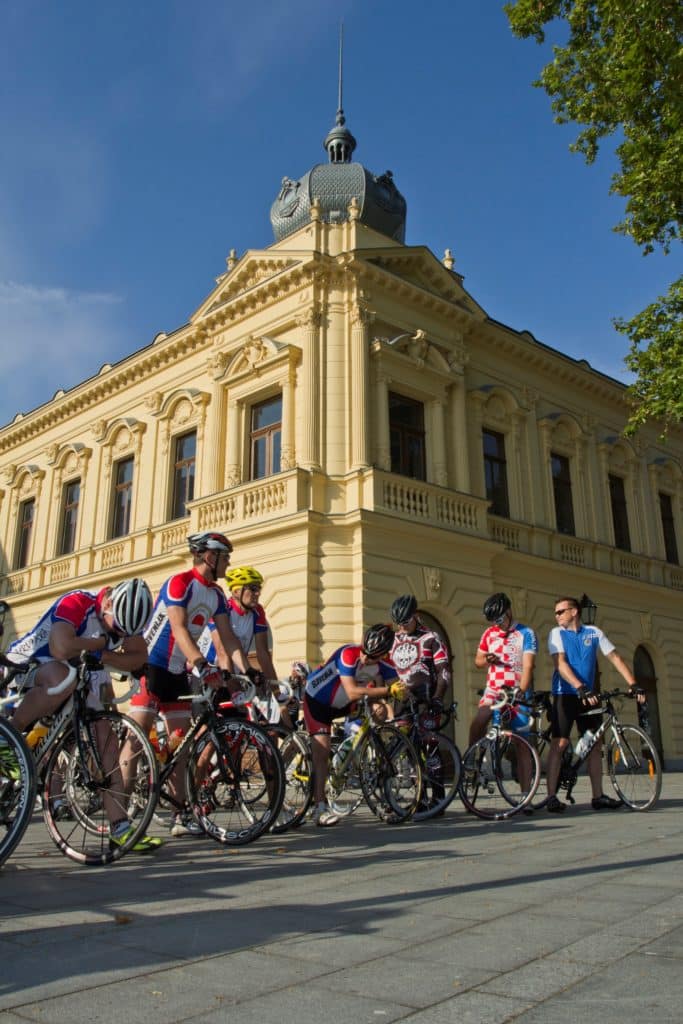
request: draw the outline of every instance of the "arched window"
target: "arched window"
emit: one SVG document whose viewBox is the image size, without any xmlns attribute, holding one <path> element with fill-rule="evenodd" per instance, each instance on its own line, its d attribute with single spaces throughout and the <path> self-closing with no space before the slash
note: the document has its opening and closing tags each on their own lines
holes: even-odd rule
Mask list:
<svg viewBox="0 0 683 1024">
<path fill-rule="evenodd" d="M 648 651 L 642 644 L 636 648 L 634 655 L 634 674 L 638 686 L 643 688 L 647 695 L 647 710 L 639 712 L 639 722 L 651 737 L 663 760 L 663 750 L 660 718 L 657 695 L 657 680 L 654 664 Z"/>
</svg>

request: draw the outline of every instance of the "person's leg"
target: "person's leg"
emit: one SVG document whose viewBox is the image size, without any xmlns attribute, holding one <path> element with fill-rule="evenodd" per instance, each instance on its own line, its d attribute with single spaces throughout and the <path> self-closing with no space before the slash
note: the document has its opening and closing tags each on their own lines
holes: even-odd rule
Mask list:
<svg viewBox="0 0 683 1024">
<path fill-rule="evenodd" d="M 34 674 L 31 687 L 26 693 L 11 719 L 12 723 L 19 731 L 24 732 L 36 721 L 55 712 L 72 692 L 75 686 L 75 682 L 62 693 L 55 695 L 49 695 L 46 689 L 56 686 L 66 678 L 69 669 L 62 661 L 51 661 L 42 664 Z"/>
<path fill-rule="evenodd" d="M 325 802 L 325 789 L 329 768 L 329 760 L 331 745 L 330 734 L 319 733 L 310 736 L 313 768 L 313 798 L 315 806 Z"/>
<path fill-rule="evenodd" d="M 479 707 L 470 725 L 468 741 L 468 746 L 471 746 L 485 735 L 486 730 L 492 715 L 492 710 L 490 705 L 486 704 Z"/>
</svg>

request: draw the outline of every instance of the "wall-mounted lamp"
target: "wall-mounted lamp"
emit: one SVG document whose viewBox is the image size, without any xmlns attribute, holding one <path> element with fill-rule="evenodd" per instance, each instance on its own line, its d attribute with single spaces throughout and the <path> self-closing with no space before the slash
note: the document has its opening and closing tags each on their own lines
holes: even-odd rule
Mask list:
<svg viewBox="0 0 683 1024">
<path fill-rule="evenodd" d="M 595 623 L 597 612 L 597 605 L 592 601 L 588 595 L 584 592 L 579 602 L 579 606 L 581 611 L 581 615 L 582 621 L 589 625 L 593 625 Z"/>
</svg>

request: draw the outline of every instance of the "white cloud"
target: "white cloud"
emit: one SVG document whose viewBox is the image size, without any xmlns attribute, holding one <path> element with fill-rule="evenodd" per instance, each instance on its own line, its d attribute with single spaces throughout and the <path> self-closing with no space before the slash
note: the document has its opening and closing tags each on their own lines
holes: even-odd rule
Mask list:
<svg viewBox="0 0 683 1024">
<path fill-rule="evenodd" d="M 18 412 L 27 412 L 50 400 L 59 389 L 67 390 L 96 373 L 105 362 L 115 362 L 124 354 L 122 332 L 116 322 L 121 300 L 111 293 L 78 292 L 59 287 L 45 287 L 9 281 L 0 281 L 0 344 L 2 351 L 2 375 L 0 379 L 0 424 L 10 423 Z"/>
</svg>

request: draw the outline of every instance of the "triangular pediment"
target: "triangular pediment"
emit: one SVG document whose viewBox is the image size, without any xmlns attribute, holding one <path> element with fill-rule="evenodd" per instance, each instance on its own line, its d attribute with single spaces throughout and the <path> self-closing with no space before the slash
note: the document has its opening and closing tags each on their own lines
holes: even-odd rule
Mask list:
<svg viewBox="0 0 683 1024">
<path fill-rule="evenodd" d="M 246 294 L 255 288 L 265 283 L 274 281 L 300 263 L 301 259 L 295 257 L 290 254 L 270 253 L 262 251 L 248 251 L 238 260 L 227 259 L 227 271 L 216 279 L 217 285 L 190 319 L 193 324 L 200 321 L 227 303 Z"/>
<path fill-rule="evenodd" d="M 463 276 L 442 264 L 427 247 L 389 247 L 385 249 L 357 250 L 355 256 L 395 277 L 447 302 L 454 304 L 483 319 L 486 315 L 485 311 L 481 308 L 463 286 Z"/>
</svg>

